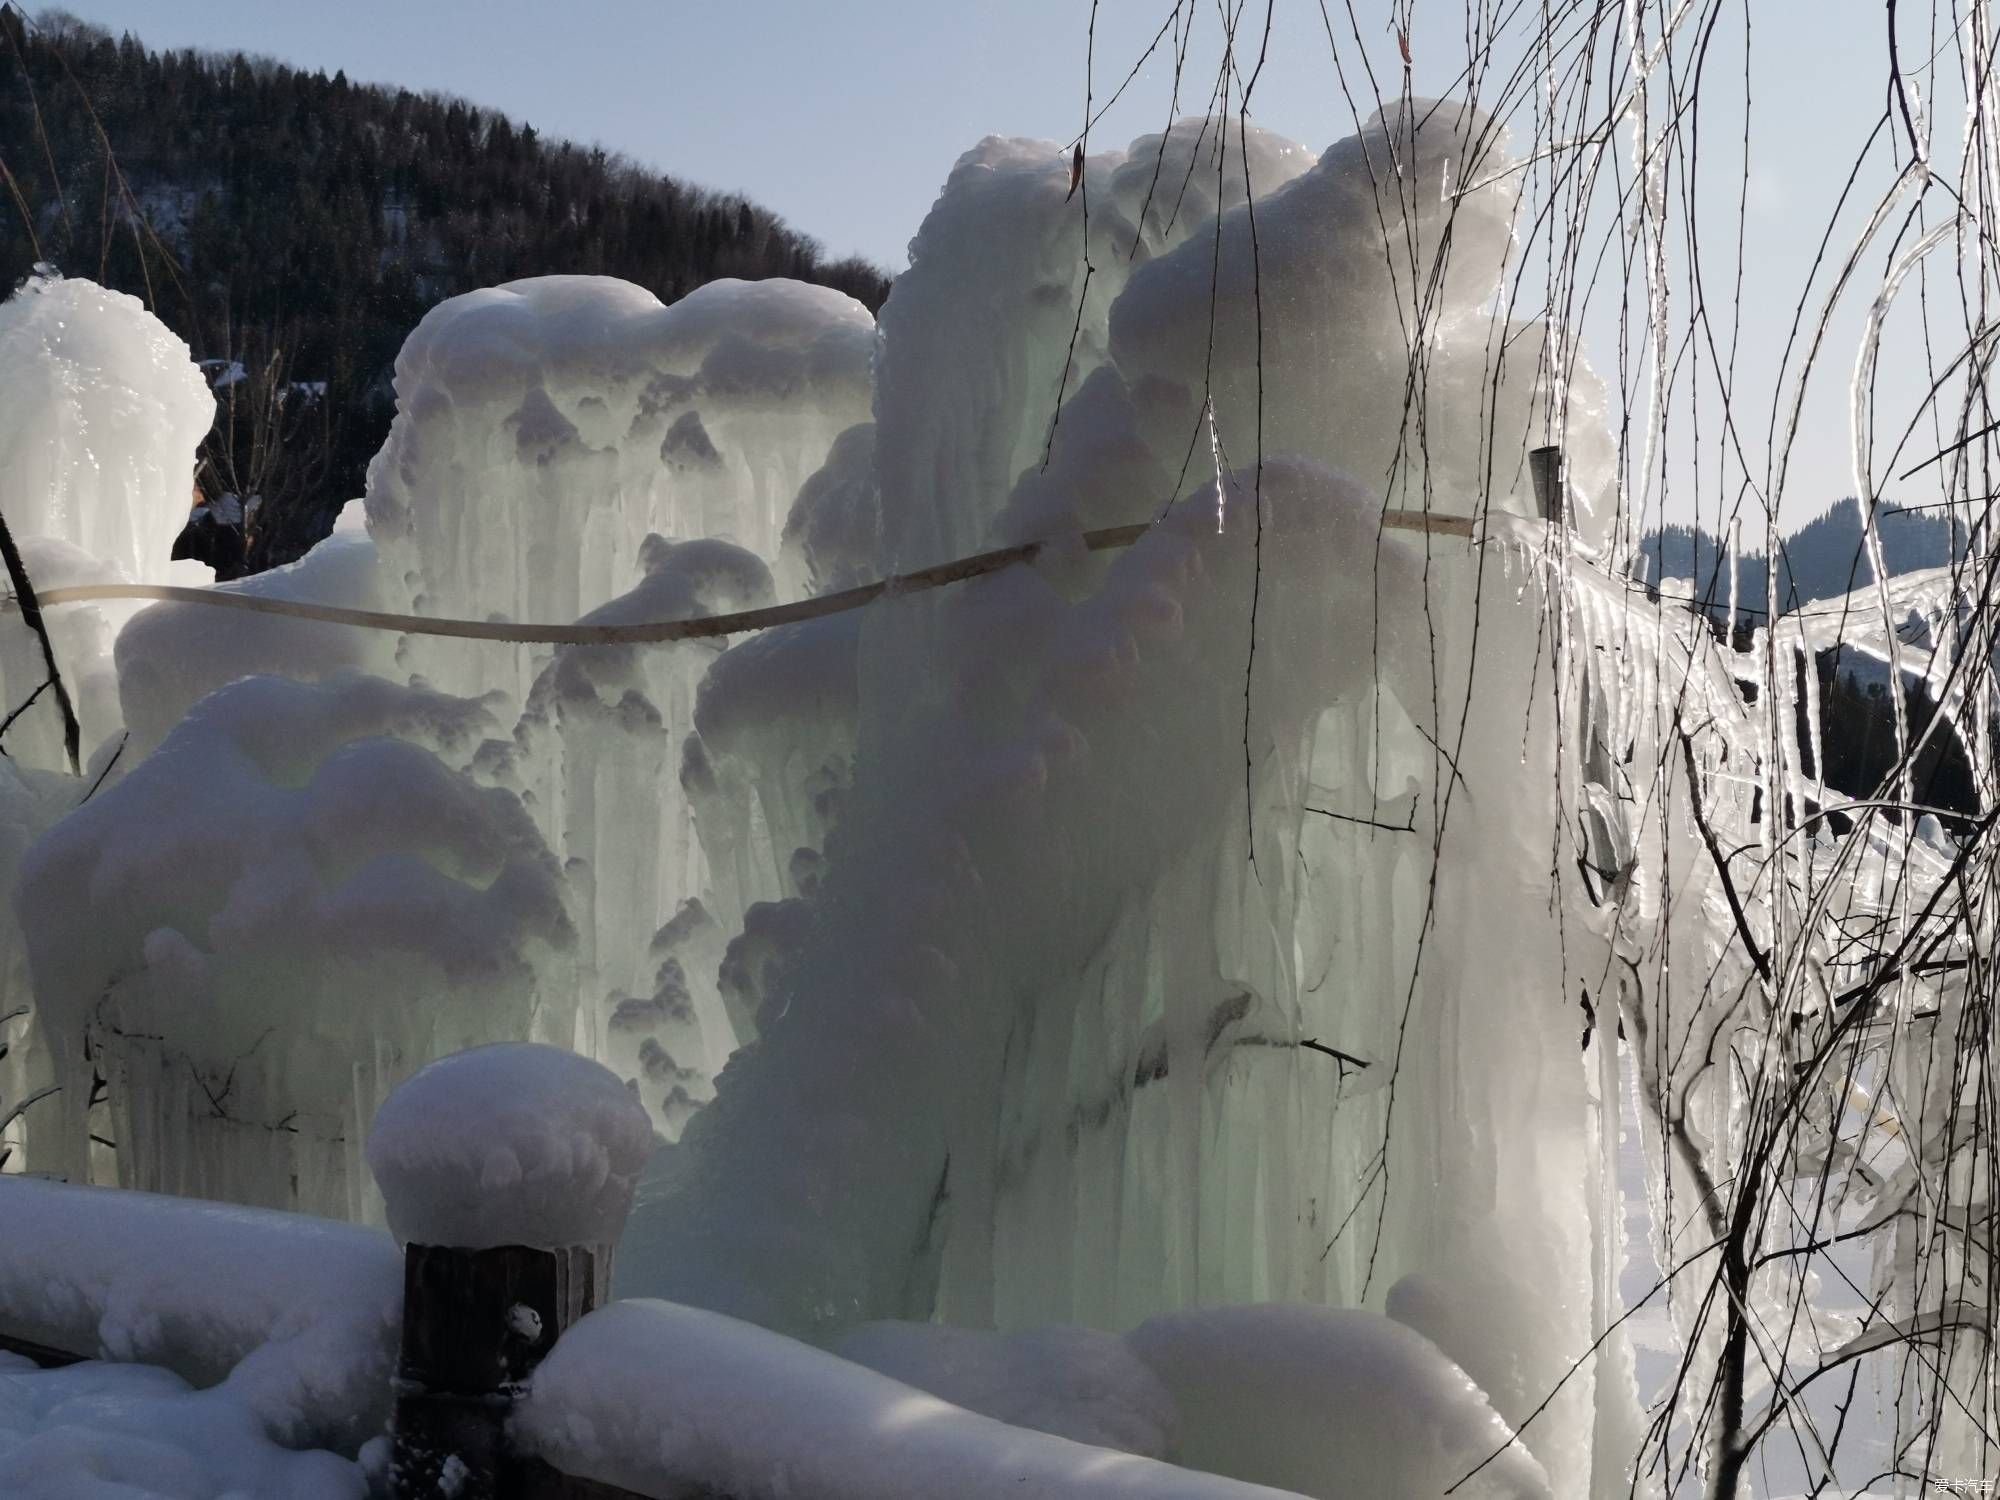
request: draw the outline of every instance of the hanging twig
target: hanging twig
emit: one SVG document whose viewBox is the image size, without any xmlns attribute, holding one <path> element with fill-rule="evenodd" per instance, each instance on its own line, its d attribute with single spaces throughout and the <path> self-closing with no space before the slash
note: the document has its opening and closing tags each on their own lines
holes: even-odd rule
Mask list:
<svg viewBox="0 0 2000 1500">
<path fill-rule="evenodd" d="M 108 759 L 84 797 L 78 800 L 78 807 L 89 801 L 101 788 L 119 761 L 130 739 L 130 734 L 128 730 L 120 739 L 119 744 Z"/>
<path fill-rule="evenodd" d="M 1773 977 L 1768 957 L 1755 940 L 1744 905 L 1731 876 L 1727 860 L 1701 806 L 1699 773 L 1690 736 L 1676 725 L 1676 731 L 1682 747 L 1689 791 L 1689 805 L 1695 825 L 1712 860 L 1744 950 L 1761 978 L 1768 984 Z"/>
<path fill-rule="evenodd" d="M 23 620 L 39 641 L 47 675 L 44 685 L 52 687 L 63 719 L 65 750 L 72 774 L 80 775 L 80 728 L 68 690 L 62 679 L 51 640 L 47 631 L 38 600 L 4 514 L 0 512 L 0 558 L 4 561 Z"/>
</svg>

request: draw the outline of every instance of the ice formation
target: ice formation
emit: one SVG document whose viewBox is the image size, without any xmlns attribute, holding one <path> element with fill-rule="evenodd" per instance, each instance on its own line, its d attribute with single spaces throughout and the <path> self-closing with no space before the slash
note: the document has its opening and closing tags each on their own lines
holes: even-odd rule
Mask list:
<svg viewBox="0 0 2000 1500">
<path fill-rule="evenodd" d="M 39 1170 L 373 1220 L 383 1211 L 361 1165 L 366 1126 L 391 1086 L 434 1059 L 484 1042 L 551 1042 L 592 1058 L 593 1121 L 539 1119 L 484 1143 L 389 1112 L 373 1159 L 419 1205 L 398 1232 L 425 1236 L 423 1150 L 492 1149 L 495 1186 L 586 1165 L 615 1198 L 658 1130 L 618 1261 L 625 1295 L 563 1339 L 537 1382 L 523 1431 L 583 1474 L 774 1493 L 772 1472 L 819 1475 L 825 1494 L 893 1495 L 908 1477 L 853 1433 L 892 1424 L 938 1492 L 999 1493 L 1024 1474 L 1063 1494 L 1415 1493 L 1501 1453 L 1462 1494 L 1626 1496 L 1642 1427 L 1621 1311 L 1619 1018 L 1646 1093 L 1647 1156 L 1714 1182 L 1745 1128 L 1726 1053 L 1670 1050 L 1666 1027 L 1722 1021 L 1735 933 L 1688 803 L 1742 842 L 1767 837 L 1754 809 L 1822 791 L 1759 741 L 1730 657 L 1682 612 L 1634 610 L 1610 548 L 1616 486 L 1599 382 L 1491 311 L 1514 252 L 1518 185 L 1498 130 L 1473 109 L 1396 108 L 1317 158 L 1266 133 L 1198 120 L 1087 160 L 1077 197 L 1050 143 L 986 140 L 957 163 L 882 314 L 794 283 L 717 283 L 670 307 L 624 283 L 562 276 L 475 292 L 434 309 L 397 361 L 397 422 L 340 534 L 295 567 L 232 587 L 273 597 L 481 621 L 614 624 L 732 613 L 1032 540 L 1035 563 L 733 638 L 544 648 L 264 621 L 215 641 L 201 606 L 158 605 L 123 627 L 62 619 L 96 736 L 127 728 L 126 755 L 87 801 L 39 763 L 0 763 L 0 874 L 15 887 L 39 1031 L 0 1091 L 59 1086 L 18 1140 Z M 78 577 L 77 545 L 139 572 L 92 524 L 49 534 L 37 567 Z M 1542 517 L 1527 454 L 1564 451 L 1563 524 Z M 767 1408 L 837 1411 L 775 1457 Z M 1796 688 L 1764 639 L 1764 692 L 1787 714 Z M 1082 532 L 1144 523 L 1129 548 L 1088 552 Z M 1761 1312 L 1793 1318 L 1776 1271 L 1752 1288 Z M 1881 855 L 1940 880 L 1944 846 Z M 429 1076 L 477 1082 L 484 1051 Z M 1664 684 L 1704 727 L 1681 739 Z M 788 1340 L 837 1345 L 880 1377 Z"/>
<path fill-rule="evenodd" d="M 456 617 L 571 620 L 631 588 L 646 537 L 727 539 L 773 561 L 795 496 L 841 432 L 869 416 L 873 320 L 863 306 L 836 292 L 785 281 L 712 283 L 668 307 L 640 288 L 603 278 L 550 277 L 456 297 L 428 314 L 397 357 L 399 421 L 371 470 L 366 515 L 393 593 L 422 613 Z M 492 685 L 498 664 L 488 648 L 415 642 L 411 649 L 442 686 Z"/>
<path fill-rule="evenodd" d="M 859 1318 L 914 1317 L 1006 1329 L 1057 1321 L 1117 1328 L 1201 1302 L 1362 1303 L 1416 1271 L 1451 1289 L 1458 1315 L 1444 1347 L 1510 1413 L 1531 1410 L 1616 1314 L 1604 1246 L 1606 1102 L 1576 1053 L 1578 972 L 1561 972 L 1568 918 L 1533 856 L 1565 814 L 1554 718 L 1528 714 L 1548 618 L 1541 608 L 1478 611 L 1481 596 L 1545 595 L 1524 449 L 1543 437 L 1550 393 L 1509 370 L 1497 440 L 1441 441 L 1394 506 L 1522 515 L 1518 541 L 1495 515 L 1481 550 L 1445 533 L 1382 533 L 1380 483 L 1404 424 L 1394 313 L 1411 295 L 1378 251 L 1322 261 L 1323 246 L 1395 239 L 1435 246 L 1445 207 L 1367 168 L 1400 154 L 1408 181 L 1461 183 L 1498 158 L 1483 118 L 1441 106 L 1415 126 L 1375 124 L 1266 196 L 1257 209 L 1267 316 L 1265 464 L 1256 470 L 1250 252 L 1239 209 L 1220 228 L 1223 339 L 1205 342 L 1217 230 L 1206 226 L 1083 303 L 1078 378 L 1039 466 L 1076 303 L 1074 226 L 1046 276 L 986 256 L 1064 198 L 1059 156 L 989 143 L 960 164 L 884 314 L 874 432 L 885 560 L 909 563 L 1036 535 L 1165 517 L 1111 561 L 1077 557 L 875 607 L 858 626 L 852 766 L 802 919 L 763 964 L 760 1035 L 653 1173 L 624 1244 L 623 1284 L 823 1338 Z M 1509 252 L 1512 191 L 1504 177 L 1457 200 L 1452 264 L 1429 352 L 1436 403 L 1475 406 L 1492 371 L 1484 304 Z M 1637 1431 L 1629 1383 L 1613 1353 L 1575 1379 L 1523 1439 L 1563 1494 L 1590 1493 L 1598 1443 Z M 1609 493 L 1608 442 L 1586 433 L 1571 445 L 1570 481 L 1584 546 L 1601 534 Z M 1015 327 L 1015 362 L 965 368 L 939 346 Z M 1524 971 L 1497 988 L 1493 952 L 1523 954 Z M 1588 389 L 1571 391 L 1571 424 L 1590 412 Z"/>
<path fill-rule="evenodd" d="M 213 401 L 184 344 L 132 297 L 38 272 L 0 305 L 0 471 L 7 479 L 5 518 L 31 579 L 42 589 L 97 582 L 202 582 L 208 569 L 169 558 L 171 546 L 192 500 L 196 450 L 212 419 Z M 78 801 L 79 789 L 51 774 L 67 765 L 63 728 L 40 643 L 11 606 L 0 620 L 0 717 L 11 718 L 0 768 L 0 881 L 12 892 L 27 845 Z M 55 1086 L 41 1019 L 30 1007 L 24 949 L 10 900 L 0 912 L 0 1069 L 0 1159 L 52 1158 L 59 1136 L 26 1101 Z M 132 608 L 90 605 L 51 612 L 45 620 L 81 730 L 80 755 L 94 777 L 118 754 L 122 716 L 111 652 L 115 632 Z"/>
<path fill-rule="evenodd" d="M 0 306 L 0 369 L 6 370 L 7 400 L 0 408 L 0 471 L 8 474 L 8 525 L 39 588 L 86 582 L 206 582 L 211 572 L 201 564 L 171 561 L 169 553 L 193 500 L 196 449 L 213 419 L 213 401 L 184 344 L 131 297 L 79 280 L 36 275 Z M 89 606 L 61 611 L 50 624 L 85 733 L 83 752 L 89 756 L 119 729 L 117 683 L 108 658 L 112 635 L 130 608 Z M 0 633 L 0 695 L 9 710 L 21 704 L 46 676 L 39 645 L 17 616 Z M 9 733 L 8 754 L 31 765 L 59 765 L 63 754 L 60 725 L 51 696 Z"/>
<path fill-rule="evenodd" d="M 213 401 L 185 346 L 135 299 L 83 280 L 36 276 L 22 286 L 0 311 L 0 367 L 7 371 L 8 401 L 0 416 L 0 466 L 10 475 L 8 523 L 17 537 L 57 540 L 136 581 L 201 581 L 210 575 L 199 564 L 172 564 L 168 554 L 192 504 L 195 450 L 213 419 Z"/>
<path fill-rule="evenodd" d="M 607 622 L 725 612 L 775 600 L 774 570 L 799 588 L 805 565 L 786 562 L 781 542 L 800 490 L 870 409 L 874 321 L 861 305 L 833 291 L 787 282 L 710 284 L 668 308 L 639 288 L 599 278 L 555 277 L 472 294 L 433 310 L 398 357 L 399 421 L 372 469 L 366 511 L 391 608 L 462 617 Z M 661 648 L 581 647 L 511 658 L 504 647 L 410 639 L 401 664 L 442 689 L 477 695 L 500 683 L 514 690 L 518 720 L 485 751 L 480 774 L 521 793 L 579 896 L 578 1045 L 618 1062 L 664 1129 L 678 1130 L 737 1041 L 713 980 L 726 932 L 751 902 L 788 894 L 769 860 L 752 872 L 696 840 L 694 794 L 682 791 L 674 773 L 694 728 L 698 688 L 720 645 L 701 641 Z M 708 865 L 728 861 L 722 912 L 712 911 Z"/>
</svg>

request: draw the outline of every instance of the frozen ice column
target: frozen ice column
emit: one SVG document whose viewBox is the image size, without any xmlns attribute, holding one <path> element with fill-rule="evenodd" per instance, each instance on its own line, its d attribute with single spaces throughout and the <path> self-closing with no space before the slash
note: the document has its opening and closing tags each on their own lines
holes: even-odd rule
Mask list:
<svg viewBox="0 0 2000 1500">
<path fill-rule="evenodd" d="M 637 1176 L 655 1143 L 649 1117 L 632 1092 L 602 1065 L 560 1048 L 505 1042 L 453 1054 L 422 1068 L 388 1098 L 378 1112 L 367 1150 L 394 1232 L 405 1245 L 403 1324 L 394 1433 L 393 1492 L 400 1497 L 486 1492 L 508 1464 L 507 1417 L 513 1394 L 566 1328 L 594 1306 L 607 1280 L 611 1250 L 629 1212 Z"/>
</svg>

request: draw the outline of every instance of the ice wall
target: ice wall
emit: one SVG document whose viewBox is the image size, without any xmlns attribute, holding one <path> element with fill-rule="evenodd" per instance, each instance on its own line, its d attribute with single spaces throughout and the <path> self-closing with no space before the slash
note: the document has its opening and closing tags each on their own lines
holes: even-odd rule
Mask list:
<svg viewBox="0 0 2000 1500">
<path fill-rule="evenodd" d="M 911 259 L 882 315 L 884 352 L 877 378 L 878 458 L 885 546 L 907 568 L 963 555 L 985 542 L 988 523 L 1023 470 L 1041 462 L 1059 391 L 1075 391 L 1106 358 L 1107 318 L 1132 270 L 1176 245 L 1198 240 L 1214 206 L 1242 201 L 1246 155 L 1251 186 L 1265 194 L 1307 168 L 1306 151 L 1257 127 L 1211 119 L 1181 121 L 1168 134 L 1143 137 L 1126 150 L 1091 155 L 1074 199 L 1062 151 L 1050 143 L 990 137 L 962 156 L 910 247 Z"/>
</svg>

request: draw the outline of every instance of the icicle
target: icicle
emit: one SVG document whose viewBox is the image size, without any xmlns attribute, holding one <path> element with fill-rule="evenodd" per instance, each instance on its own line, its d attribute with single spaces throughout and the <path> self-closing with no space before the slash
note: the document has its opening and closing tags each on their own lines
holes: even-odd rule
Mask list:
<svg viewBox="0 0 2000 1500">
<path fill-rule="evenodd" d="M 1207 427 L 1212 464 L 1216 498 L 1215 503 L 1216 534 L 1221 535 L 1224 531 L 1228 488 L 1225 478 L 1222 451 L 1215 420 L 1213 398 L 1204 400 L 1204 415 Z"/>
</svg>

